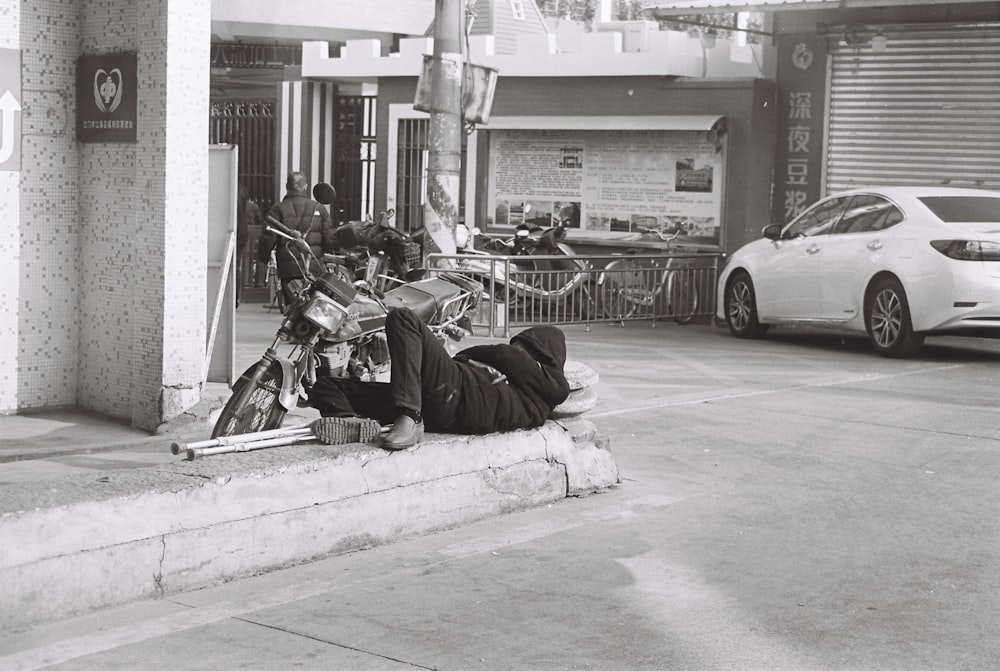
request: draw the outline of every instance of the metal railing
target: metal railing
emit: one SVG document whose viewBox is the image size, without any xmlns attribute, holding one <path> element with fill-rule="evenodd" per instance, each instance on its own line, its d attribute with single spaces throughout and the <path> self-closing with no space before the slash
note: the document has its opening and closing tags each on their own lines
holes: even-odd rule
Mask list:
<svg viewBox="0 0 1000 671">
<path fill-rule="evenodd" d="M 433 254 L 428 256 L 427 265 L 431 273 L 447 270 L 477 279 L 484 285 L 483 299 L 473 319 L 476 335 L 510 337 L 510 329 L 541 324 L 583 324 L 648 320 L 673 320 L 682 324 L 714 314 L 715 291 L 720 255 L 713 253 L 695 253 L 515 256 L 475 253 L 453 255 Z"/>
</svg>

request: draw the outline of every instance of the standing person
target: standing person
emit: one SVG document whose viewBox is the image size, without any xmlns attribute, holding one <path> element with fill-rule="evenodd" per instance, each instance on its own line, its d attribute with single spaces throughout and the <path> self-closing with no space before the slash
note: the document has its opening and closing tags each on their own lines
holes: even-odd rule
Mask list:
<svg viewBox="0 0 1000 671">
<path fill-rule="evenodd" d="M 569 387 L 564 375 L 566 344 L 562 331 L 553 326 L 538 326 L 526 329 L 511 339 L 510 344 L 482 345 L 462 350 L 452 358 L 426 325 L 408 308 L 396 308 L 387 315 L 386 328 L 391 363 L 389 383 L 369 382 L 338 378 L 321 378 L 310 391 L 310 402 L 324 417 L 341 418 L 345 428 L 358 417 L 366 417 L 393 426 L 381 443 L 384 449 L 398 450 L 413 446 L 421 439 L 425 425 L 432 431 L 467 434 L 481 434 L 542 426 L 554 409 L 568 397 Z"/>
<path fill-rule="evenodd" d="M 316 258 L 322 258 L 323 253 L 333 253 L 335 249 L 333 238 L 334 227 L 329 214 L 325 207 L 309 197 L 309 182 L 302 172 L 290 172 L 286 181 L 286 194 L 282 201 L 274 205 L 268 214 L 292 230 L 299 233 L 308 244 Z M 305 269 L 312 267 L 314 272 L 321 270 L 315 267 L 316 261 L 294 243 L 265 230 L 260 239 L 258 250 L 258 260 L 267 264 L 273 249 L 275 253 L 278 273 L 286 306 L 293 302 L 295 293 L 305 284 Z"/>
</svg>

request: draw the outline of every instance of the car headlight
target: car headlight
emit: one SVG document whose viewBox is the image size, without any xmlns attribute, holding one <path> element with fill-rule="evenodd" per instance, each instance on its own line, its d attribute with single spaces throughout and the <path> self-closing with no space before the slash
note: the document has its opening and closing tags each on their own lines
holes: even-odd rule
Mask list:
<svg viewBox="0 0 1000 671">
<path fill-rule="evenodd" d="M 929 243 L 933 248 L 947 257 L 958 260 L 983 261 L 1000 261 L 1000 243 L 991 241 L 965 240 L 934 240 Z"/>
<path fill-rule="evenodd" d="M 324 294 L 316 293 L 302 312 L 303 317 L 322 329 L 332 332 L 337 330 L 348 316 L 345 309 L 332 299 Z"/>
</svg>

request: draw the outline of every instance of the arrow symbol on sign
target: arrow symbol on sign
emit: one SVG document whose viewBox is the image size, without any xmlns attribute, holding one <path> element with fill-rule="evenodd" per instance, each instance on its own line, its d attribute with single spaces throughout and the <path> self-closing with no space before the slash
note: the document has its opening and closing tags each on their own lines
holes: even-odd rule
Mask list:
<svg viewBox="0 0 1000 671">
<path fill-rule="evenodd" d="M 14 148 L 14 114 L 22 109 L 12 93 L 8 89 L 0 98 L 0 127 L 2 127 L 2 137 L 0 137 L 0 164 L 4 163 L 12 156 Z"/>
</svg>

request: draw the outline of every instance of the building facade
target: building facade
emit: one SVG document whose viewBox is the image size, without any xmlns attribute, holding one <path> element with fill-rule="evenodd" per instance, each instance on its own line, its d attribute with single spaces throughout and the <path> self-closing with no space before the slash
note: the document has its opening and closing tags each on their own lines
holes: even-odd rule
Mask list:
<svg viewBox="0 0 1000 671">
<path fill-rule="evenodd" d="M 200 398 L 206 337 L 205 320 L 190 317 L 206 311 L 207 146 L 210 13 L 209 0 L 150 0 L 141 4 L 124 0 L 0 0 L 0 51 L 5 52 L 4 92 L 3 143 L 16 142 L 19 151 L 0 164 L 0 316 L 0 413 L 12 414 L 73 405 L 150 429 L 188 407 Z M 131 124 L 131 138 L 81 141 L 79 122 L 94 105 L 104 105 L 104 115 L 131 96 L 131 116 L 113 124 Z M 93 56 L 134 64 L 133 78 L 121 78 L 120 67 L 98 68 L 92 78 L 83 58 Z M 7 132 L 13 120 L 17 133 Z M 133 80 L 138 91 L 127 90 Z"/>
</svg>

